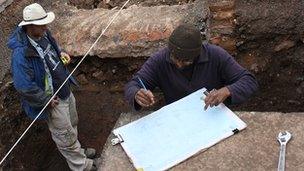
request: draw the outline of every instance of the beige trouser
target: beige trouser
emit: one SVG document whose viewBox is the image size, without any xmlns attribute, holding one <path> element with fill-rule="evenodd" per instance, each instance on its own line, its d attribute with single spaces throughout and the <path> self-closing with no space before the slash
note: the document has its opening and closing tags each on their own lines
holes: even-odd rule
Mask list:
<svg viewBox="0 0 304 171">
<path fill-rule="evenodd" d="M 59 104 L 49 111 L 49 116 L 47 122 L 50 131 L 53 139 L 56 144 L 58 149 L 64 157 L 65 157 L 70 169 L 74 171 L 80 171 L 87 170 L 91 168 L 94 160 L 87 159 L 84 153 L 84 149 L 82 149 L 79 141 L 78 140 L 77 123 L 78 125 L 78 117 L 76 109 L 76 105 L 74 96 L 71 92 L 69 99 L 63 100 L 59 99 Z"/>
</svg>

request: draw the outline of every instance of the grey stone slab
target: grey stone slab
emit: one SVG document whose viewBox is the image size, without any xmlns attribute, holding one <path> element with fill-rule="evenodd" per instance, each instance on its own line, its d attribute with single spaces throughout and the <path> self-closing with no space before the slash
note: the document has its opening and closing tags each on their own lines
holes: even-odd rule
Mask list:
<svg viewBox="0 0 304 171">
<path fill-rule="evenodd" d="M 89 55 L 104 58 L 138 57 L 149 56 L 158 50 L 166 46 L 168 38 L 175 27 L 184 22 L 193 23 L 206 34 L 207 39 L 209 35 L 209 11 L 208 4 L 203 0 L 198 0 L 193 3 L 183 5 L 143 7 L 141 6 L 133 5 L 121 11 L 113 23 L 100 39 L 100 40 L 92 50 Z M 54 35 L 62 46 L 63 49 L 73 56 L 83 56 L 112 18 L 119 10 L 114 10 L 96 9 L 92 10 L 74 9 L 69 6 L 62 5 L 55 10 L 54 11 L 57 17 L 55 22 L 52 25 Z"/>
<path fill-rule="evenodd" d="M 287 130 L 291 132 L 293 137 L 287 146 L 286 157 L 286 170 L 303 170 L 304 166 L 304 138 L 303 134 L 304 126 L 304 113 L 279 113 L 269 112 L 265 113 L 261 112 L 236 112 L 241 119 L 247 123 L 248 127 L 239 133 L 220 142 L 207 150 L 196 155 L 169 170 L 276 170 L 279 156 L 279 144 L 276 139 L 277 135 L 281 131 Z M 110 140 L 115 137 L 111 133 L 104 147 L 100 161 L 98 161 L 99 170 L 124 171 L 135 170 L 132 164 L 120 145 L 112 146 Z M 147 114 L 147 112 L 141 113 L 123 113 L 120 117 L 115 126 L 115 128 L 126 124 Z"/>
</svg>

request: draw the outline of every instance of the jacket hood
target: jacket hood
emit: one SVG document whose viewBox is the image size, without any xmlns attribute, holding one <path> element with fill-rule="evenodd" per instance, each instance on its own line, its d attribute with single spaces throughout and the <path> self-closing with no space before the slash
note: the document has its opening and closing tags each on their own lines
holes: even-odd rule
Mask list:
<svg viewBox="0 0 304 171">
<path fill-rule="evenodd" d="M 8 42 L 7 44 L 9 48 L 13 50 L 14 49 L 18 48 L 19 47 L 23 47 L 27 45 L 28 43 L 24 29 L 21 27 L 17 27 L 14 32 L 13 32 L 9 38 Z"/>
</svg>

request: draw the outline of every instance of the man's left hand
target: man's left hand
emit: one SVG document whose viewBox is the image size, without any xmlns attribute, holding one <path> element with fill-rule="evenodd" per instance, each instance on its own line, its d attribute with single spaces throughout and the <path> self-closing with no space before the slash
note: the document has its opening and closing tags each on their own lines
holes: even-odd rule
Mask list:
<svg viewBox="0 0 304 171">
<path fill-rule="evenodd" d="M 223 102 L 228 98 L 231 94 L 228 88 L 226 87 L 224 87 L 218 90 L 215 90 L 215 89 L 211 91 L 210 92 L 206 97 L 205 100 L 205 105 L 204 109 L 206 110 L 209 106 L 211 107 L 216 106 Z"/>
<path fill-rule="evenodd" d="M 71 62 L 71 58 L 70 57 L 67 53 L 63 52 L 61 52 L 61 57 L 60 57 L 63 62 L 65 66 L 69 64 Z"/>
</svg>

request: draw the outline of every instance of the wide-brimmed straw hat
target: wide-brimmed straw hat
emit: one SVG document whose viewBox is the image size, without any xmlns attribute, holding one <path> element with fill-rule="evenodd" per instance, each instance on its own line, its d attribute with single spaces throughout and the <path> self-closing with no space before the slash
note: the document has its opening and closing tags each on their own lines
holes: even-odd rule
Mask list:
<svg viewBox="0 0 304 171">
<path fill-rule="evenodd" d="M 23 11 L 23 21 L 19 23 L 19 26 L 23 26 L 32 24 L 35 25 L 45 25 L 51 23 L 55 18 L 55 14 L 52 12 L 50 12 L 46 13 L 46 12 L 41 5 L 37 3 L 33 3 L 33 4 L 26 6 Z"/>
</svg>

